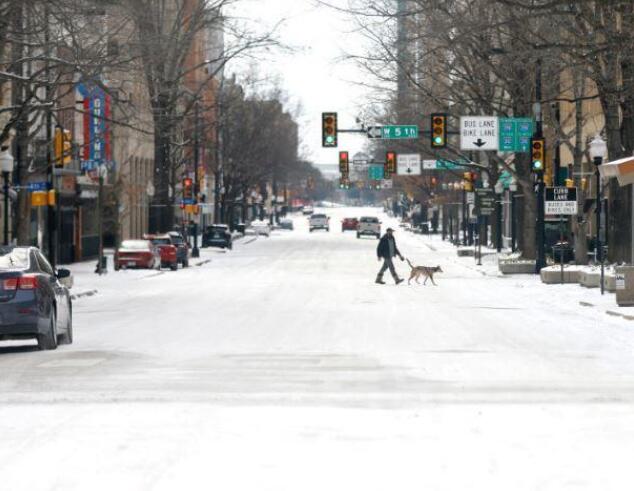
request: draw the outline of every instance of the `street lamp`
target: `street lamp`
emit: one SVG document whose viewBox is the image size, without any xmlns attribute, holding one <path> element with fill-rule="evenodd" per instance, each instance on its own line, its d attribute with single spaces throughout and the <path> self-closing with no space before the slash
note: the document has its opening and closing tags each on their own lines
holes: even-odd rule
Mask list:
<svg viewBox="0 0 634 491">
<path fill-rule="evenodd" d="M 601 294 L 604 294 L 604 256 L 602 248 L 601 234 L 602 228 L 601 222 L 602 204 L 602 188 L 600 170 L 599 170 L 607 153 L 607 143 L 597 134 L 589 145 L 589 149 L 590 155 L 596 168 L 595 174 L 596 182 L 596 219 L 597 223 L 596 230 L 595 253 L 596 260 L 600 262 L 601 266 Z"/>
<path fill-rule="evenodd" d="M 510 204 L 511 208 L 510 212 L 511 218 L 511 251 L 514 252 L 516 251 L 516 246 L 517 236 L 516 225 L 515 194 L 518 188 L 516 179 L 513 177 L 509 185 L 510 197 Z"/>
<path fill-rule="evenodd" d="M 500 253 L 502 249 L 502 213 L 503 209 L 502 204 L 502 195 L 504 191 L 504 185 L 499 178 L 494 187 L 495 192 L 497 197 L 496 204 L 496 244 L 497 252 Z"/>
<path fill-rule="evenodd" d="M 0 154 L 0 167 L 4 180 L 4 238 L 3 243 L 5 246 L 9 244 L 9 191 L 9 175 L 13 170 L 14 160 L 7 147 Z"/>
</svg>

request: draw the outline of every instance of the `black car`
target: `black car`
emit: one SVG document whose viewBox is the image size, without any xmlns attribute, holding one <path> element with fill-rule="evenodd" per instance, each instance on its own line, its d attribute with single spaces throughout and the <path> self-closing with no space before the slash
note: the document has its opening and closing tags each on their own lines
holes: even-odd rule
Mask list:
<svg viewBox="0 0 634 491">
<path fill-rule="evenodd" d="M 213 225 L 207 227 L 204 232 L 202 238 L 202 247 L 219 247 L 225 249 L 232 249 L 232 237 L 227 225 Z"/>
<path fill-rule="evenodd" d="M 40 349 L 55 349 L 59 343 L 70 344 L 73 340 L 72 317 L 72 306 L 69 290 L 59 281 L 71 276 L 70 270 L 59 269 L 55 272 L 48 261 L 36 247 L 0 247 L 0 340 L 25 339 L 36 338 Z"/>
</svg>

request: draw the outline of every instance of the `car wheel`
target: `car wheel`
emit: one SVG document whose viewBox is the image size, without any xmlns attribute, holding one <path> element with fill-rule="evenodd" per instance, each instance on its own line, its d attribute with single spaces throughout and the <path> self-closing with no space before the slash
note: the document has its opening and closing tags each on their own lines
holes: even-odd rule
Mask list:
<svg viewBox="0 0 634 491">
<path fill-rule="evenodd" d="M 72 309 L 70 305 L 69 304 L 69 309 L 67 325 L 66 331 L 62 336 L 60 345 L 61 344 L 72 344 L 73 342 L 73 332 L 72 313 Z"/>
<path fill-rule="evenodd" d="M 360 233 L 357 233 L 356 236 L 358 239 L 361 237 Z"/>
<path fill-rule="evenodd" d="M 182 264 L 183 268 L 185 268 L 189 267 L 189 263 L 188 260 L 184 260 Z"/>
<path fill-rule="evenodd" d="M 54 311 L 52 309 L 49 319 L 49 324 L 47 332 L 43 334 L 39 334 L 37 337 L 38 346 L 40 350 L 52 350 L 57 348 L 57 342 L 56 319 Z"/>
<path fill-rule="evenodd" d="M 170 269 L 173 271 L 176 271 L 178 268 L 178 263 L 174 263 L 170 265 Z"/>
</svg>

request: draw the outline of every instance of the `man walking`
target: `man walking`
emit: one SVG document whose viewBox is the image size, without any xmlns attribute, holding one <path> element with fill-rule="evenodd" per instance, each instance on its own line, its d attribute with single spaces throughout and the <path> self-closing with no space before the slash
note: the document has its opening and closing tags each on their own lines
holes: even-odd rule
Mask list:
<svg viewBox="0 0 634 491">
<path fill-rule="evenodd" d="M 377 284 L 386 284 L 383 280 L 383 275 L 388 268 L 394 280 L 397 285 L 405 280 L 398 277 L 393 262 L 392 258 L 398 255 L 402 262 L 404 259 L 397 247 L 395 241 L 393 234 L 393 229 L 388 228 L 385 235 L 380 240 L 377 249 L 377 254 L 379 262 L 383 259 L 383 264 L 377 276 L 376 281 Z"/>
</svg>

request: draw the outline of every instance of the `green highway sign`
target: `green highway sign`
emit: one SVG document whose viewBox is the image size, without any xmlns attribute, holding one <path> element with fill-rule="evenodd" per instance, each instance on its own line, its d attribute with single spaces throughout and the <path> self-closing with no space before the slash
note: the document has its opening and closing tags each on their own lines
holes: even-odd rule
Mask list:
<svg viewBox="0 0 634 491">
<path fill-rule="evenodd" d="M 368 176 L 369 180 L 383 180 L 384 178 L 384 167 L 381 165 L 370 165 L 368 169 Z"/>
<path fill-rule="evenodd" d="M 390 125 L 388 126 L 372 126 L 367 128 L 367 136 L 371 139 L 417 139 L 419 136 L 419 128 L 415 125 Z"/>
<path fill-rule="evenodd" d="M 534 129 L 534 121 L 530 118 L 499 118 L 499 151 L 504 152 L 530 152 L 530 144 Z"/>
</svg>

